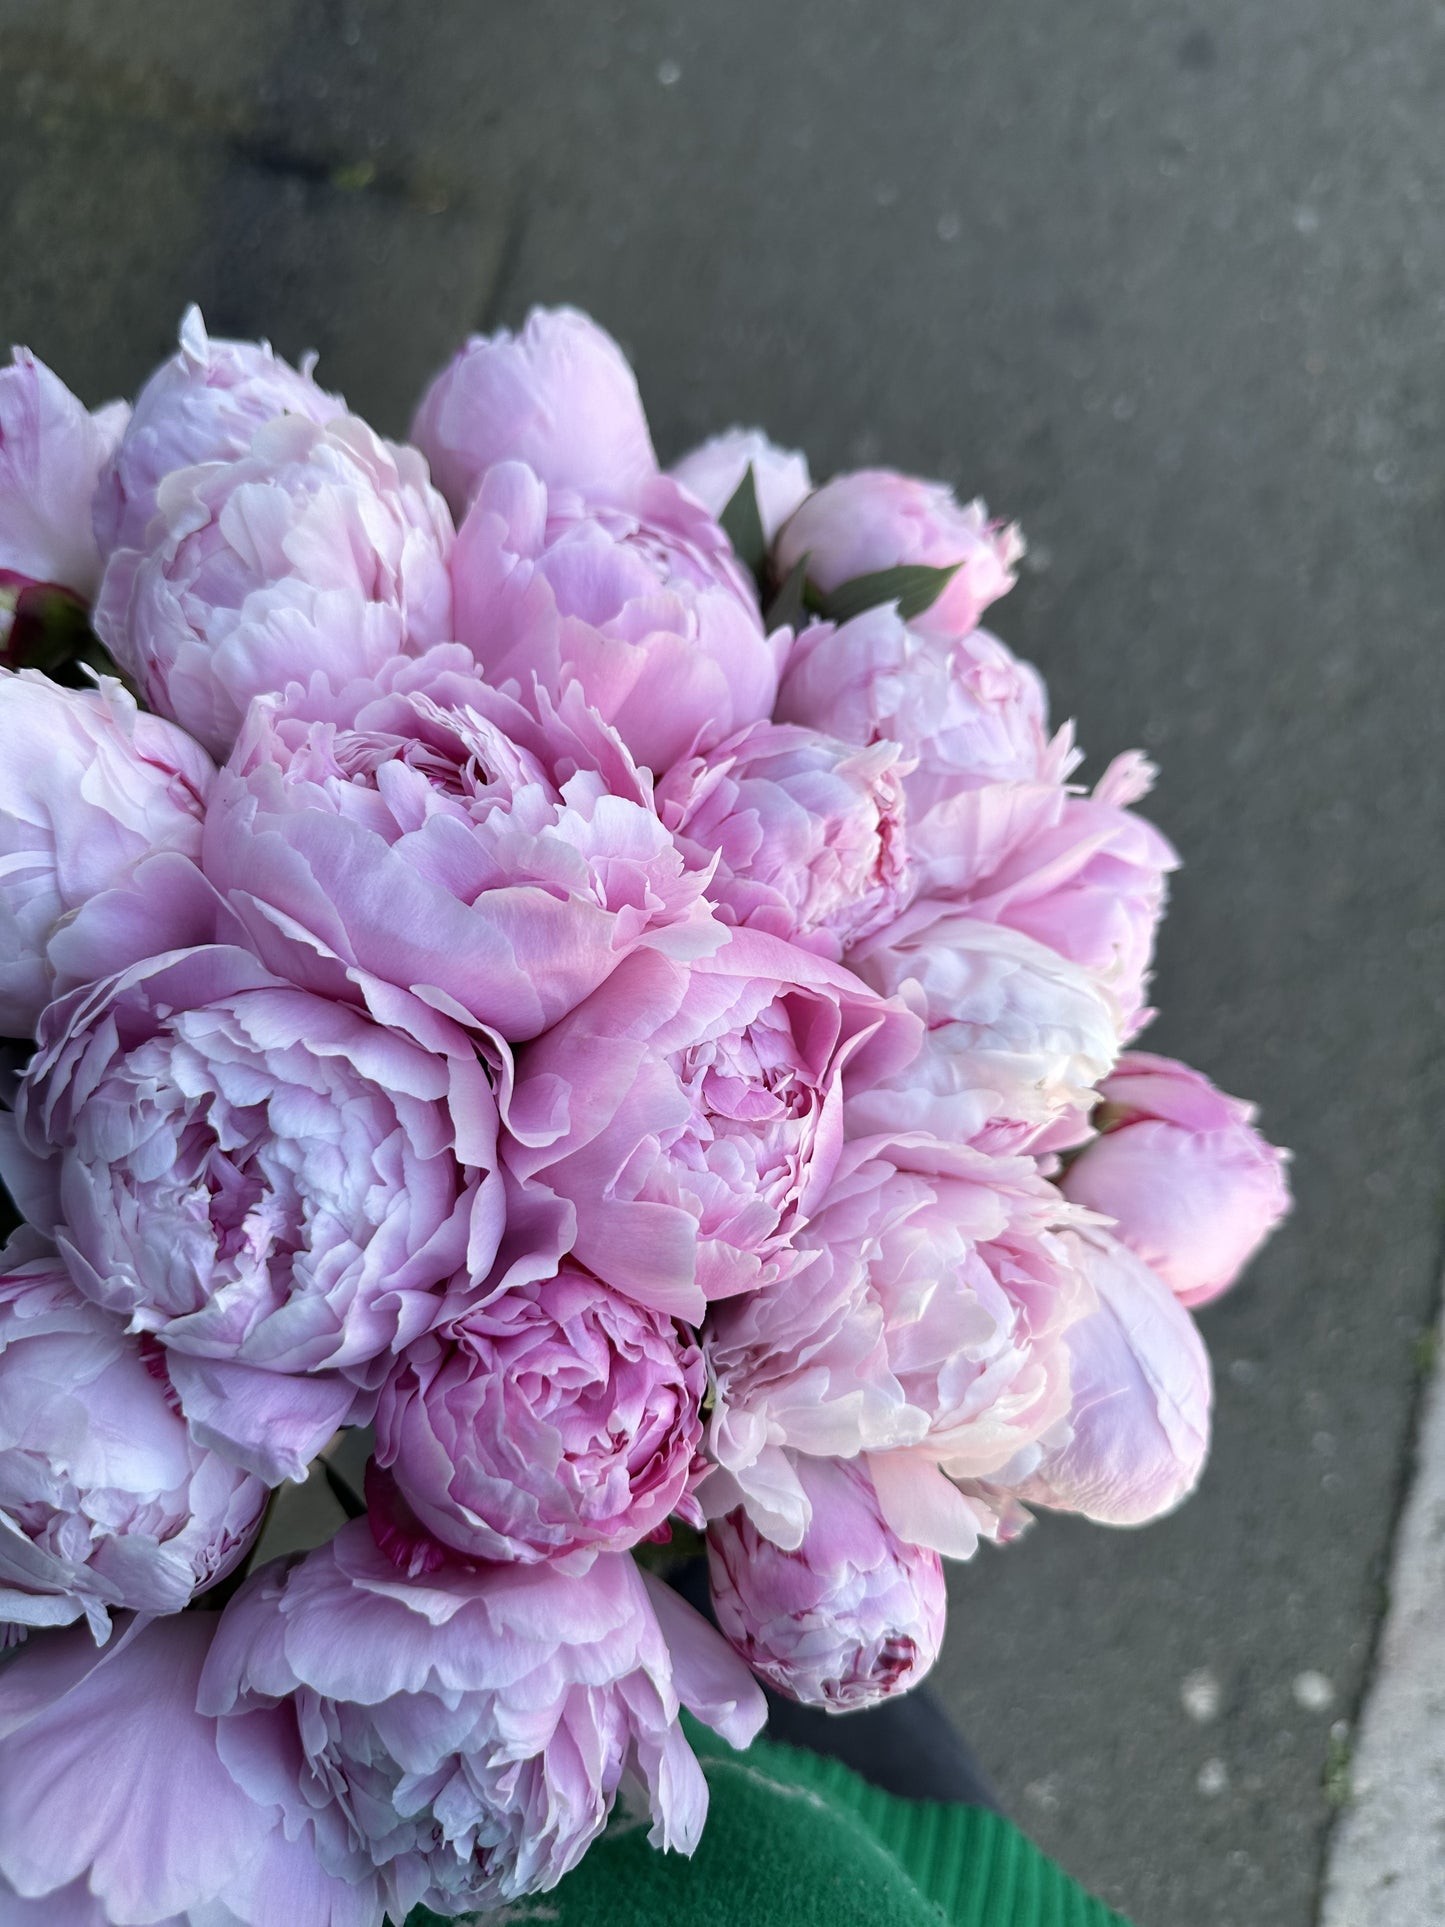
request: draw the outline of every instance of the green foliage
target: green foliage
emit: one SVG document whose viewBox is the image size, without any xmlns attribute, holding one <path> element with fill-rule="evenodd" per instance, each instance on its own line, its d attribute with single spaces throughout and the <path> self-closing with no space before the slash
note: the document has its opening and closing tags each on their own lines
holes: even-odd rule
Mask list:
<svg viewBox="0 0 1445 1927">
<path fill-rule="evenodd" d="M 809 555 L 804 555 L 783 582 L 765 612 L 765 628 L 769 634 L 783 627 L 791 628 L 796 634 L 803 625 L 809 610 L 809 589 L 806 578 Z"/>
<path fill-rule="evenodd" d="M 909 621 L 924 613 L 937 599 L 960 567 L 960 563 L 946 566 L 902 565 L 853 578 L 818 598 L 819 612 L 828 620 L 843 623 L 875 607 L 896 602 L 901 620 Z"/>
<path fill-rule="evenodd" d="M 669 1522 L 671 1536 L 667 1541 L 642 1543 L 633 1548 L 633 1557 L 646 1569 L 662 1576 L 693 1560 L 705 1556 L 706 1542 L 703 1534 L 679 1519 L 673 1517 Z"/>
<path fill-rule="evenodd" d="M 37 583 L 24 586 L 13 597 L 13 622 L 0 650 L 0 662 L 11 669 L 37 669 L 61 684 L 88 688 L 93 680 L 90 672 L 118 677 L 120 672 L 91 629 L 85 605 L 70 591 L 57 585 Z"/>
<path fill-rule="evenodd" d="M 761 589 L 767 562 L 768 546 L 760 515 L 753 466 L 749 463 L 741 481 L 719 517 L 719 522 L 740 561 L 752 574 Z"/>
</svg>

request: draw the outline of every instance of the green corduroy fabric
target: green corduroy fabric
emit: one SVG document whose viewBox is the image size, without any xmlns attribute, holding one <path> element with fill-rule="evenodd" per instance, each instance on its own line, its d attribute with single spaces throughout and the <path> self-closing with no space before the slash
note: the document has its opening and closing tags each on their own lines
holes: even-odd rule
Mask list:
<svg viewBox="0 0 1445 1927">
<path fill-rule="evenodd" d="M 739 1755 L 691 1722 L 688 1733 L 707 1774 L 712 1802 L 703 1839 L 691 1861 L 647 1847 L 647 1818 L 619 1813 L 578 1869 L 549 1894 L 514 1904 L 492 1919 L 567 1927 L 1129 1927 L 1122 1917 L 1085 1893 L 1007 1821 L 983 1809 L 902 1800 L 870 1786 L 837 1762 L 765 1740 Z"/>
</svg>

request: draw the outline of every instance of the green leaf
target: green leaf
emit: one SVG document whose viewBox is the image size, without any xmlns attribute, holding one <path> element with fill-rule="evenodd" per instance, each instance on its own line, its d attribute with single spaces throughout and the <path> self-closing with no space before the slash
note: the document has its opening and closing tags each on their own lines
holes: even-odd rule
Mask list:
<svg viewBox="0 0 1445 1927">
<path fill-rule="evenodd" d="M 759 511 L 753 466 L 749 463 L 741 480 L 718 519 L 738 558 L 760 585 L 766 565 L 768 546 Z"/>
<path fill-rule="evenodd" d="M 13 619 L 0 658 L 14 668 L 33 668 L 52 675 L 94 646 L 99 647 L 90 628 L 84 604 L 70 590 L 47 583 L 33 583 L 21 588 L 15 597 Z"/>
<path fill-rule="evenodd" d="M 806 579 L 807 565 L 811 557 L 804 555 L 789 573 L 766 610 L 765 617 L 765 629 L 770 634 L 785 625 L 797 633 L 802 626 L 810 606 L 810 594 Z"/>
<path fill-rule="evenodd" d="M 903 565 L 853 578 L 821 596 L 820 611 L 828 620 L 843 623 L 875 607 L 897 602 L 900 617 L 906 622 L 925 612 L 938 598 L 961 566 L 962 562 L 947 566 Z"/>
<path fill-rule="evenodd" d="M 90 624 L 84 603 L 69 589 L 49 583 L 29 583 L 17 589 L 0 584 L 0 615 L 8 608 L 12 611 L 11 626 L 0 642 L 0 664 L 17 669 L 37 669 L 65 687 L 93 688 L 96 675 L 118 679 L 140 703 L 140 692 L 101 645 Z"/>
<path fill-rule="evenodd" d="M 670 1538 L 665 1541 L 644 1541 L 633 1548 L 633 1557 L 644 1569 L 662 1575 L 706 1555 L 706 1541 L 702 1533 L 682 1520 L 674 1518 L 669 1520 Z"/>
</svg>

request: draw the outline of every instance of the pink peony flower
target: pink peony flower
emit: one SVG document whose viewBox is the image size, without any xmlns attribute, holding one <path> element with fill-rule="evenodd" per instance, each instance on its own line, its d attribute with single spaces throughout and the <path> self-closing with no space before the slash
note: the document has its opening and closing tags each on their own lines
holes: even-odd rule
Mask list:
<svg viewBox="0 0 1445 1927">
<path fill-rule="evenodd" d="M 704 752 L 736 730 L 769 714 L 775 700 L 781 638 L 766 638 L 754 593 L 720 528 L 675 482 L 657 475 L 631 492 L 625 502 L 595 500 L 573 490 L 550 488 L 520 462 L 504 462 L 487 471 L 458 537 L 453 564 L 457 635 L 473 649 L 489 682 L 516 678 L 526 700 L 534 679 L 555 698 L 574 680 L 588 701 L 616 729 L 637 760 L 660 774 L 683 755 Z"/>
<path fill-rule="evenodd" d="M 448 636 L 453 619 L 447 566 L 452 540 L 451 520 L 415 451 L 386 445 L 355 417 L 341 417 L 324 424 L 291 413 L 258 428 L 244 457 L 177 470 L 162 479 L 143 548 L 119 549 L 108 562 L 95 613 L 95 626 L 116 660 L 133 678 L 152 707 L 187 727 L 219 758 L 230 748 L 251 698 L 319 671 L 338 681 L 375 672 L 398 653 L 415 653 Z"/>
<path fill-rule="evenodd" d="M 923 1014 L 927 1028 L 920 1057 L 886 1084 L 856 1094 L 850 1102 L 849 1127 L 853 1133 L 926 1129 L 940 1137 L 1004 1152 L 1037 1148 L 1044 1136 L 1072 1123 L 1072 1136 L 1085 1134 L 1095 1087 L 1115 1061 L 1119 1045 L 1119 1012 L 1110 995 L 1085 970 L 1014 930 L 978 921 L 950 904 L 925 900 L 850 954 L 850 967 L 883 996 L 901 996 Z"/>
<path fill-rule="evenodd" d="M 579 489 L 618 501 L 657 474 L 657 465 L 635 378 L 618 344 L 585 314 L 565 309 L 534 309 L 519 335 L 503 329 L 491 337 L 471 336 L 429 388 L 413 422 L 411 439 L 429 460 L 434 478 L 460 520 L 487 469 L 504 460 L 526 462 L 548 488 Z"/>
<path fill-rule="evenodd" d="M 1255 1107 L 1217 1091 L 1204 1076 L 1175 1061 L 1143 1053 L 1121 1057 L 1113 1075 L 1100 1087 L 1102 1132 L 1070 1165 L 1060 1186 L 1073 1201 L 1115 1220 L 1115 1235 L 1190 1307 L 1201 1306 L 1228 1289 L 1290 1208 L 1285 1153 L 1268 1143 L 1253 1126 Z"/>
<path fill-rule="evenodd" d="M 161 482 L 171 473 L 205 462 L 232 462 L 248 454 L 257 428 L 285 413 L 323 425 L 345 414 L 344 402 L 320 389 L 310 376 L 315 357 L 308 357 L 298 374 L 264 342 L 210 340 L 199 309 L 191 306 L 181 320 L 179 351 L 150 377 L 139 396 L 125 432 L 101 477 L 94 504 L 95 533 L 103 558 L 122 548 L 144 549 Z"/>
<path fill-rule="evenodd" d="M 751 931 L 733 931 L 722 949 L 688 967 L 653 952 L 635 952 L 579 1007 L 517 1056 L 515 1088 L 506 1110 L 505 1159 L 520 1185 L 565 1199 L 575 1213 L 574 1256 L 581 1263 L 638 1303 L 697 1322 L 706 1302 L 789 1279 L 802 1265 L 796 1236 L 825 1193 L 842 1149 L 842 1108 L 851 1076 L 866 1082 L 905 1062 L 917 1050 L 918 1022 L 877 998 L 848 973 L 792 946 Z"/>
<path fill-rule="evenodd" d="M 707 1447 L 721 1469 L 702 1489 L 710 1514 L 736 1497 L 769 1540 L 794 1550 L 804 1541 L 810 1514 L 800 1455 L 895 1459 L 916 1485 L 920 1512 L 908 1523 L 891 1509 L 896 1479 L 881 1494 L 889 1522 L 903 1535 L 965 1557 L 976 1544 L 980 1522 L 965 1500 L 929 1473 L 938 1464 L 955 1480 L 977 1479 L 1038 1460 L 1040 1442 L 1070 1409 L 1067 1330 L 1092 1309 L 1092 1295 L 1070 1248 L 1057 1234 L 1072 1214 L 1028 1158 L 1002 1159 L 918 1135 L 848 1144 L 828 1195 L 796 1240 L 805 1268 L 787 1283 L 711 1309 L 704 1345 L 715 1399 Z M 940 1515 L 930 1527 L 920 1523 L 928 1509 Z"/>
<path fill-rule="evenodd" d="M 93 690 L 65 689 L 37 672 L 0 672 L 0 907 L 0 1034 L 33 1036 L 42 1008 L 56 995 L 134 960 L 195 939 L 196 901 L 204 891 L 183 860 L 199 857 L 202 819 L 215 768 L 197 744 L 176 726 L 138 710 L 131 696 L 112 678 Z M 175 855 L 149 862 L 155 852 Z"/>
<path fill-rule="evenodd" d="M 856 1462 L 799 1458 L 796 1472 L 811 1507 L 811 1522 L 801 1545 L 788 1552 L 768 1541 L 740 1509 L 712 1522 L 707 1533 L 712 1601 L 719 1626 L 741 1657 L 774 1688 L 791 1699 L 838 1714 L 858 1710 L 914 1687 L 936 1660 L 944 1632 L 947 1596 L 938 1554 L 902 1542 L 886 1523 L 867 1473 Z"/>
<path fill-rule="evenodd" d="M 533 1561 L 568 1557 L 582 1571 L 596 1552 L 622 1551 L 663 1528 L 670 1513 L 682 1509 L 702 1521 L 688 1490 L 698 1474 L 705 1375 L 697 1344 L 663 1315 L 620 1296 L 565 1260 L 556 1276 L 504 1291 L 409 1347 L 383 1389 L 377 1417 L 377 1461 L 392 1469 L 400 1492 L 421 1524 L 441 1543 L 475 1559 Z"/>
<path fill-rule="evenodd" d="M 444 1312 L 441 1289 L 459 1269 L 484 1276 L 500 1236 L 502 1204 L 495 1166 L 496 1112 L 488 1082 L 463 1032 L 454 1031 L 450 1055 L 429 1049 L 349 1008 L 279 983 L 246 951 L 216 945 L 161 956 L 52 1006 L 17 1099 L 17 1142 L 0 1141 L 5 1176 L 30 1220 L 56 1236 L 74 1281 L 88 1297 L 164 1340 L 174 1387 L 200 1433 L 270 1479 L 296 1476 L 349 1409 L 356 1384 L 379 1383 L 386 1356 L 422 1335 Z M 270 1374 L 327 1374 L 316 1384 Z"/>
<path fill-rule="evenodd" d="M 1122 1042 L 1136 1036 L 1154 1014 L 1145 1007 L 1155 936 L 1165 906 L 1166 877 L 1180 861 L 1166 838 L 1129 808 L 1149 791 L 1154 769 L 1135 751 L 1115 759 L 1090 795 L 1064 797 L 1055 818 L 1019 840 L 993 872 L 965 893 L 968 915 L 1019 929 L 1091 973 L 1119 1005 Z"/>
<path fill-rule="evenodd" d="M 313 1836 L 325 1813 L 290 1815 L 245 1793 L 218 1753 L 218 1721 L 196 1711 L 196 1692 L 218 1616 L 192 1611 L 154 1624 L 136 1619 L 100 1653 L 79 1628 L 38 1640 L 0 1671 L 0 1919 L 26 1927 L 285 1927 L 375 1927 L 381 1913 L 375 1877 L 364 1872 L 354 1885 L 331 1877 L 318 1863 Z M 276 1711 L 249 1718 L 244 1737 L 252 1773 L 279 1772 L 291 1722 Z"/>
<path fill-rule="evenodd" d="M 947 486 L 880 469 L 842 474 L 820 488 L 792 516 L 777 545 L 778 572 L 785 576 L 807 555 L 809 580 L 826 593 L 855 578 L 906 565 L 956 569 L 951 581 L 913 625 L 919 633 L 961 638 L 976 628 L 983 611 L 1012 587 L 1023 546 L 1017 527 L 991 522 L 981 500 L 961 508 Z"/>
<path fill-rule="evenodd" d="M 764 722 L 752 725 L 705 756 L 675 764 L 658 788 L 658 809 L 682 846 L 700 867 L 718 856 L 708 892 L 724 921 L 766 932 L 838 960 L 849 946 L 896 919 L 907 897 L 908 867 L 903 785 L 907 767 L 896 744 L 881 742 L 861 749 L 805 728 Z"/>
<path fill-rule="evenodd" d="M 117 402 L 92 416 L 56 376 L 26 349 L 14 348 L 10 366 L 0 368 L 0 592 L 34 582 L 61 585 L 88 600 L 100 579 L 101 559 L 91 528 L 91 503 L 102 467 L 122 433 L 129 411 Z M 0 628 L 1 642 L 9 623 Z"/>
<path fill-rule="evenodd" d="M 266 1486 L 193 1441 L 163 1382 L 119 1320 L 79 1296 L 50 1245 L 21 1229 L 0 1254 L 0 1623 L 31 1627 L 67 1624 L 84 1616 L 97 1643 L 109 1636 L 111 1608 L 130 1607 L 151 1613 L 173 1613 L 233 1568 L 255 1534 L 268 1496 Z"/>
<path fill-rule="evenodd" d="M 1198 1482 L 1208 1448 L 1211 1382 L 1208 1356 L 1190 1314 L 1161 1280 L 1109 1234 L 1092 1229 L 1067 1235 L 1074 1257 L 1097 1294 L 1097 1310 L 1069 1330 L 1070 1407 L 1067 1440 L 1047 1451 L 1030 1475 L 1013 1482 L 1018 1497 L 1026 1502 L 1080 1513 L 1103 1524 L 1141 1525 L 1177 1507 Z"/>
<path fill-rule="evenodd" d="M 557 708 L 543 699 L 538 718 L 479 680 L 465 650 L 453 646 L 334 691 L 321 680 L 256 704 L 217 787 L 205 834 L 206 871 L 245 922 L 260 953 L 284 976 L 330 996 L 356 998 L 358 971 L 423 994 L 467 1020 L 495 1027 L 512 1042 L 535 1035 L 582 1001 L 635 946 L 656 945 L 688 955 L 722 940 L 705 899 L 703 869 L 691 873 L 654 806 L 650 786 L 613 733 L 569 690 Z"/>
<path fill-rule="evenodd" d="M 784 524 L 814 488 L 804 454 L 776 446 L 758 429 L 732 428 L 686 454 L 667 471 L 715 518 L 722 514 L 751 466 L 764 537 L 771 545 Z"/>
<path fill-rule="evenodd" d="M 747 1744 L 763 1721 L 763 1697 L 699 1616 L 671 1600 L 665 1640 L 640 1573 L 627 1555 L 604 1554 L 581 1576 L 544 1564 L 439 1571 L 421 1582 L 403 1580 L 358 1520 L 297 1564 L 265 1568 L 231 1602 L 208 1660 L 198 1704 L 219 1719 L 222 1754 L 258 1802 L 281 1804 L 292 1827 L 318 1814 L 318 1852 L 326 1872 L 346 1880 L 379 1879 L 387 1913 L 400 1922 L 418 1902 L 447 1917 L 552 1889 L 602 1829 L 625 1771 L 632 1768 L 646 1789 L 654 1844 L 692 1852 L 706 1815 L 706 1783 L 677 1721 L 680 1699 L 737 1746 Z M 294 1722 L 293 1759 L 284 1767 L 249 1747 L 249 1723 L 279 1707 Z"/>
<path fill-rule="evenodd" d="M 837 627 L 821 622 L 804 629 L 791 649 L 779 691 L 776 720 L 802 724 L 856 744 L 895 741 L 914 765 L 905 778 L 913 890 L 920 896 L 957 897 L 991 875 L 1019 842 L 1056 820 L 1064 802 L 1063 784 L 1076 760 L 1068 727 L 1049 736 L 1044 688 L 1036 672 L 983 630 L 953 637 L 904 624 L 892 606 L 873 609 Z"/>
</svg>

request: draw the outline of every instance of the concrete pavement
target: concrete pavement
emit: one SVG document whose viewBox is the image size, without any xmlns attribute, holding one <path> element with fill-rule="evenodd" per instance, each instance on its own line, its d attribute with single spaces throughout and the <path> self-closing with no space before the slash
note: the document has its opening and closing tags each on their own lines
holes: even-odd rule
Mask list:
<svg viewBox="0 0 1445 1927">
<path fill-rule="evenodd" d="M 1186 857 L 1162 949 L 1152 1042 L 1261 1101 L 1268 1131 L 1296 1149 L 1297 1217 L 1241 1291 L 1205 1316 L 1219 1381 L 1216 1453 L 1201 1493 L 1178 1517 L 1137 1535 L 1045 1521 L 1023 1545 L 957 1572 L 942 1685 L 1019 1817 L 1052 1854 L 1147 1927 L 1307 1927 L 1377 1629 L 1439 1265 L 1445 918 L 1441 515 L 1445 9 L 1399 1 L 1120 0 L 1108 10 L 1029 0 L 989 9 L 876 0 L 582 1 L 218 0 L 0 0 L 0 333 L 28 342 L 92 401 L 132 387 L 168 346 L 183 303 L 200 298 L 214 327 L 322 349 L 321 377 L 394 432 L 424 376 L 465 329 L 560 299 L 590 307 L 632 350 L 664 453 L 738 418 L 808 447 L 817 471 L 874 459 L 944 476 L 1022 521 L 1034 545 L 1023 582 L 995 626 L 1048 675 L 1059 715 L 1077 715 L 1091 770 L 1140 743 L 1163 768 L 1153 813 Z"/>
<path fill-rule="evenodd" d="M 1435 1927 L 1445 1916 L 1445 1611 L 1445 1364 L 1438 1356 L 1425 1403 L 1410 1488 L 1397 1535 L 1386 1615 L 1358 1730 L 1348 1750 L 1338 1749 L 1343 1811 L 1329 1846 L 1320 1927 Z"/>
</svg>

